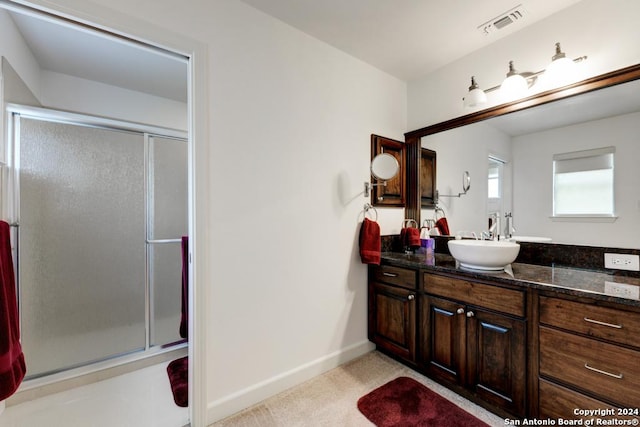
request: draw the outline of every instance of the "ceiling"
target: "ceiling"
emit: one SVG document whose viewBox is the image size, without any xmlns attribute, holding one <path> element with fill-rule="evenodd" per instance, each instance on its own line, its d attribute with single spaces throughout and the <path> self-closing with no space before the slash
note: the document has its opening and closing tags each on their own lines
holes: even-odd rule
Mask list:
<svg viewBox="0 0 640 427">
<path fill-rule="evenodd" d="M 478 1 L 456 0 L 284 0 L 239 0 L 401 79 L 408 81 L 422 76 L 579 1 L 575 0 L 536 1 L 532 0 L 488 0 Z M 182 102 L 187 101 L 187 60 L 182 57 L 93 31 L 14 10 L 10 14 L 42 69 L 142 92 Z M 518 135 L 582 121 L 585 114 L 592 119 L 639 110 L 640 101 L 629 94 L 640 94 L 640 90 L 624 91 L 622 86 L 615 91 L 615 96 L 600 100 L 603 91 L 562 101 L 572 107 L 559 113 L 560 103 L 549 104 L 545 107 L 528 110 L 493 120 L 492 124 L 510 135 Z M 484 34 L 482 30 L 506 12 L 515 9 L 524 17 L 501 29 Z M 615 107 L 604 114 L 592 105 Z M 580 113 L 583 118 L 573 118 L 571 112 Z"/>
<path fill-rule="evenodd" d="M 490 0 L 474 1 L 450 0 L 239 0 L 378 68 L 405 81 L 420 77 L 478 49 L 579 1 L 575 0 Z M 108 38 L 87 29 L 81 29 L 13 11 L 11 16 L 42 69 L 139 91 L 183 102 L 187 96 L 187 62 L 118 39 Z M 485 35 L 477 28 L 515 7 L 524 14 L 522 18 L 498 31 Z"/>
<path fill-rule="evenodd" d="M 640 111 L 640 79 L 586 93 L 530 108 L 490 119 L 487 123 L 510 136 L 517 136 L 546 130 Z"/>
<path fill-rule="evenodd" d="M 380 69 L 405 81 L 413 80 L 440 68 L 468 54 L 578 2 L 580 0 L 483 0 L 479 1 L 461 0 L 240 0 L 245 3 Z M 485 34 L 482 29 L 504 13 L 517 7 L 522 13 L 522 18 L 500 29 Z"/>
<path fill-rule="evenodd" d="M 187 101 L 187 62 L 186 58 L 136 43 L 57 21 L 48 18 L 12 11 L 10 15 L 42 70 L 60 73 L 183 102 Z"/>
</svg>

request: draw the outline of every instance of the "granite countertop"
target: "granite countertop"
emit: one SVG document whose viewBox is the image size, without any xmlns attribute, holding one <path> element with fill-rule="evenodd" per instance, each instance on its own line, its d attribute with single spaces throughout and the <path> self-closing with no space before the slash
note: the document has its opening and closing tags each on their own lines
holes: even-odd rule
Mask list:
<svg viewBox="0 0 640 427">
<path fill-rule="evenodd" d="M 396 252 L 382 252 L 381 257 L 382 263 L 397 266 L 436 272 L 454 273 L 461 276 L 479 279 L 490 279 L 494 281 L 514 285 L 555 291 L 576 296 L 590 297 L 602 300 L 640 307 L 640 278 L 614 275 L 608 272 L 555 265 L 546 266 L 518 263 L 512 263 L 510 271 L 488 272 L 458 268 L 453 257 L 449 255 L 437 253 L 433 256 L 428 257 L 423 254 L 407 254 Z M 627 285 L 630 297 L 622 297 L 612 289 L 617 284 Z"/>
</svg>

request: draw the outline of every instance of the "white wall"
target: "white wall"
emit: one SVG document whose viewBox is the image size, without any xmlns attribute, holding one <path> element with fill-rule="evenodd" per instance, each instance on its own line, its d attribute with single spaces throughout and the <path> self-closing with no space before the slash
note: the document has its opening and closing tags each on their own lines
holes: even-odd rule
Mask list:
<svg viewBox="0 0 640 427">
<path fill-rule="evenodd" d="M 18 31 L 13 21 L 5 10 L 0 9 L 0 56 L 4 56 L 10 63 L 13 68 L 19 75 L 36 97 L 40 97 L 40 68 L 38 64 L 21 35 Z"/>
<path fill-rule="evenodd" d="M 555 242 L 614 247 L 637 248 L 640 240 L 640 197 L 636 185 L 640 180 L 640 172 L 636 164 L 640 156 L 640 146 L 636 138 L 640 133 L 640 112 L 615 117 L 534 133 L 513 138 L 514 188 L 514 221 L 518 235 L 552 236 Z M 606 222 L 555 222 L 550 219 L 552 212 L 552 193 L 553 183 L 552 160 L 554 154 L 611 146 L 616 146 L 615 159 L 615 208 L 618 218 L 614 223 Z"/>
<path fill-rule="evenodd" d="M 164 98 L 88 80 L 49 71 L 41 71 L 41 95 L 40 100 L 42 104 L 51 108 L 72 111 L 164 127 L 181 130 L 187 130 L 187 104 Z"/>
<path fill-rule="evenodd" d="M 458 60 L 424 77 L 408 83 L 408 129 L 413 130 L 472 112 L 463 108 L 462 99 L 467 93 L 471 75 L 475 76 L 481 87 L 486 88 L 501 84 L 508 69 L 508 60 L 514 60 L 518 71 L 539 71 L 547 66 L 554 52 L 555 43 L 560 42 L 567 56 L 573 58 L 584 55 L 589 59 L 580 65 L 581 74 L 584 78 L 640 63 L 640 50 L 637 45 L 640 38 L 640 26 L 637 21 L 640 14 L 640 3 L 636 0 L 583 0 L 576 4 Z M 482 108 L 496 104 L 496 91 L 489 94 L 489 104 Z"/>
<path fill-rule="evenodd" d="M 371 349 L 366 332 L 367 311 L 366 267 L 360 263 L 357 251 L 357 235 L 363 202 L 363 182 L 369 177 L 370 133 L 401 139 L 406 128 L 406 84 L 235 0 L 185 4 L 169 0 L 157 1 L 99 0 L 101 4 L 207 44 L 209 62 L 210 192 L 208 235 L 209 270 L 214 276 L 205 278 L 210 300 L 206 323 L 208 347 L 208 393 L 210 422 Z M 402 209 L 384 209 L 381 216 L 383 234 L 400 229 Z"/>
<path fill-rule="evenodd" d="M 504 204 L 505 211 L 510 210 L 511 203 L 510 194 L 511 137 L 481 122 L 473 125 L 458 128 L 424 137 L 421 142 L 422 147 L 436 151 L 437 155 L 436 181 L 439 192 L 446 195 L 456 195 L 462 191 L 462 173 L 468 170 L 471 178 L 471 186 L 467 194 L 457 198 L 440 197 L 438 204 L 445 212 L 451 235 L 464 231 L 479 234 L 488 229 L 487 212 L 488 156 L 493 155 L 506 162 L 505 173 L 507 177 L 507 186 L 504 190 L 505 196 Z M 434 217 L 434 211 L 424 209 L 420 212 L 422 220 Z"/>
</svg>

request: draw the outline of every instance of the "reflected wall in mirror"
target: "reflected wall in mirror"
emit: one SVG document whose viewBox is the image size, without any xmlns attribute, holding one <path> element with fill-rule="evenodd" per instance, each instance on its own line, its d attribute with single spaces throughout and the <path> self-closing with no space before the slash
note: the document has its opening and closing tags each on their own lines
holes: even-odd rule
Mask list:
<svg viewBox="0 0 640 427">
<path fill-rule="evenodd" d="M 379 155 L 384 153 L 393 156 L 396 160 L 399 166 L 399 172 L 392 178 L 387 180 L 385 185 L 373 185 L 371 195 L 371 204 L 375 206 L 394 206 L 405 207 L 405 143 L 377 135 L 371 135 L 371 157 L 372 161 Z"/>
<path fill-rule="evenodd" d="M 583 93 L 517 111 L 517 103 L 506 105 L 504 113 L 492 117 L 485 112 L 407 133 L 407 142 L 414 135 L 419 135 L 420 147 L 436 151 L 441 165 L 438 169 L 437 178 L 440 191 L 456 190 L 459 185 L 459 170 L 468 170 L 474 176 L 490 178 L 488 157 L 502 161 L 502 199 L 497 206 L 489 199 L 489 179 L 476 181 L 473 192 L 461 199 L 441 200 L 439 204 L 446 212 L 452 233 L 470 230 L 477 233 L 488 229 L 488 220 L 493 212 L 498 212 L 501 220 L 498 228 L 501 235 L 505 233 L 505 214 L 511 212 L 515 236 L 546 237 L 557 243 L 626 248 L 640 248 L 640 199 L 636 186 L 640 179 L 640 171 L 637 167 L 640 151 L 637 136 L 640 131 L 640 76 L 640 65 L 617 72 L 615 80 L 609 74 L 570 86 L 575 91 L 585 88 Z M 556 154 L 607 147 L 615 146 L 615 171 L 614 181 L 615 217 L 587 217 L 553 218 L 553 158 Z M 422 209 L 420 214 L 423 219 L 431 218 L 434 214 L 432 210 Z M 531 106 L 532 98 L 524 101 Z"/>
</svg>

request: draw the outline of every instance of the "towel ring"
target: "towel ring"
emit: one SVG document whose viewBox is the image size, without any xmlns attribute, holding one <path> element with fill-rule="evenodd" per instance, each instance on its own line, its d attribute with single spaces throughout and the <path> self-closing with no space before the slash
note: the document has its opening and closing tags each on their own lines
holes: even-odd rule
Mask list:
<svg viewBox="0 0 640 427">
<path fill-rule="evenodd" d="M 435 227 L 435 220 L 431 219 L 425 219 L 423 222 L 422 228 L 424 228 L 431 229 Z"/>
<path fill-rule="evenodd" d="M 434 212 L 434 217 L 436 221 L 440 219 L 441 218 L 446 216 L 444 210 L 441 208 L 436 206 Z M 438 215 L 439 211 L 442 215 L 439 219 Z"/>
<path fill-rule="evenodd" d="M 378 214 L 376 208 L 371 205 L 372 204 L 366 203 L 364 205 L 364 215 L 366 219 L 366 217 L 368 212 L 372 209 L 375 214 L 375 218 L 372 220 L 377 221 L 378 217 Z"/>
<path fill-rule="evenodd" d="M 418 223 L 413 219 L 405 219 L 402 224 L 402 228 L 405 228 L 407 225 L 407 223 L 411 224 L 411 223 L 415 224 L 415 227 L 412 228 L 418 228 Z"/>
</svg>

